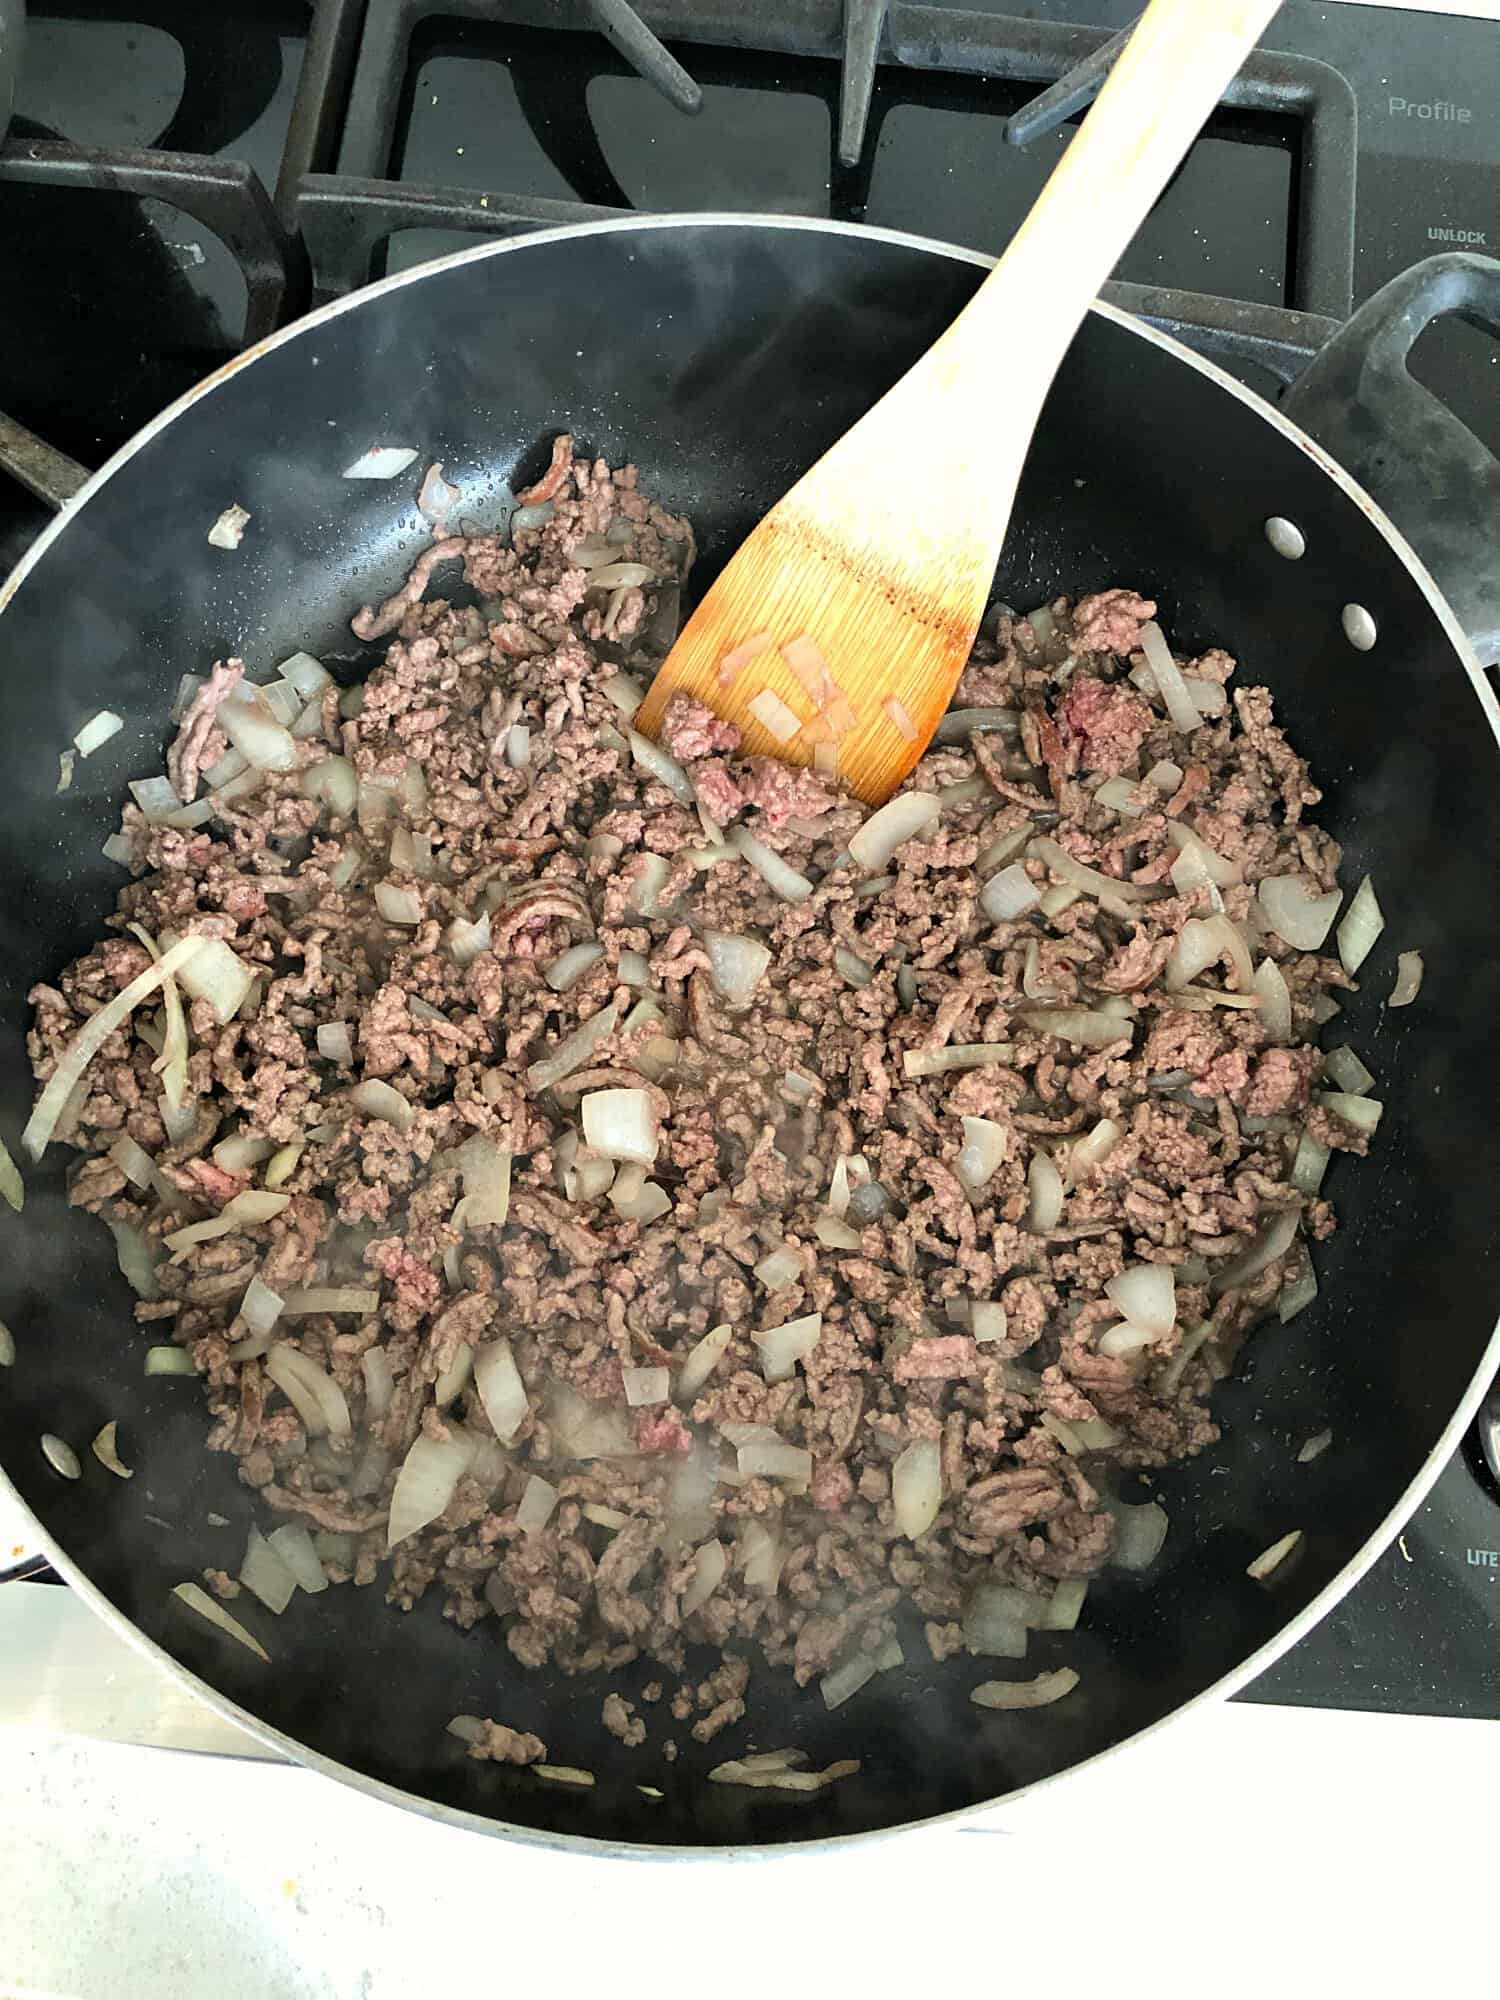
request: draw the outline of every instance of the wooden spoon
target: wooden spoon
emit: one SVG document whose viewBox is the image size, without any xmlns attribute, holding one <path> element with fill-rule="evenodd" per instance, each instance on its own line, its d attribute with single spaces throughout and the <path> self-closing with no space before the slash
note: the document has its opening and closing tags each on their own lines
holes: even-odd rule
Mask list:
<svg viewBox="0 0 1500 2000">
<path fill-rule="evenodd" d="M 869 803 L 884 801 L 921 757 L 963 670 L 991 589 L 1017 486 L 1045 396 L 1083 315 L 1278 5 L 1280 0 L 1152 0 L 1092 108 L 1009 247 L 966 308 L 934 345 L 781 499 L 734 554 L 686 624 L 639 711 L 637 728 L 655 734 L 672 695 L 683 691 L 741 727 L 745 749 L 830 771 Z"/>
</svg>

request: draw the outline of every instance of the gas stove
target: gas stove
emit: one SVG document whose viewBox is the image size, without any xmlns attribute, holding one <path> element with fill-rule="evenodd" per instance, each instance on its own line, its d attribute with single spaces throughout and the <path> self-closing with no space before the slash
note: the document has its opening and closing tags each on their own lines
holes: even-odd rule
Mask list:
<svg viewBox="0 0 1500 2000">
<path fill-rule="evenodd" d="M 475 0 L 152 0 L 32 0 L 14 116 L 0 158 L 0 409 L 85 464 L 98 463 L 182 390 L 263 334 L 378 277 L 491 236 L 637 210 L 768 211 L 869 223 L 998 251 L 1036 193 L 1087 94 L 1089 65 L 1139 10 L 1135 0 L 926 0 Z M 1500 29 L 1476 5 L 1414 10 L 1290 0 L 1120 266 L 1114 293 L 1273 396 L 1350 308 L 1391 275 L 1441 247 L 1500 248 L 1500 114 L 1481 79 L 1496 74 Z M 1475 1435 L 1458 1451 L 1398 1544 L 1324 1623 L 1247 1692 L 1247 1700 L 1500 1718 L 1500 1492 Z M 1412 370 L 1500 451 L 1500 346 L 1451 318 L 1421 338 Z M 0 475 L 0 575 L 49 518 L 40 503 Z M 26 1524 L 0 1519 L 0 1573 L 29 1565 Z"/>
</svg>

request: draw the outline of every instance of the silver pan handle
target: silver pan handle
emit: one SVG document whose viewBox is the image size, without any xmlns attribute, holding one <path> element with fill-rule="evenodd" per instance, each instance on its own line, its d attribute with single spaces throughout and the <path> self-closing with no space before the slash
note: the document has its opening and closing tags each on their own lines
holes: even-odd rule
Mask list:
<svg viewBox="0 0 1500 2000">
<path fill-rule="evenodd" d="M 24 426 L 0 412 L 0 473 L 8 474 L 46 505 L 59 511 L 72 500 L 90 475 L 89 470 L 70 457 L 48 445 Z"/>
</svg>

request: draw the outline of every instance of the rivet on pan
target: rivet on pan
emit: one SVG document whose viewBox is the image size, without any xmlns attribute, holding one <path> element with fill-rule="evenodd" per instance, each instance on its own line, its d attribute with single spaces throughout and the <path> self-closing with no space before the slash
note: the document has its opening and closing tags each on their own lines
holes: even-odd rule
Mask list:
<svg viewBox="0 0 1500 2000">
<path fill-rule="evenodd" d="M 41 1437 L 41 1449 L 51 1467 L 66 1479 L 77 1480 L 81 1475 L 81 1464 L 75 1451 L 65 1441 L 53 1434 L 47 1433 Z"/>
<path fill-rule="evenodd" d="M 1377 637 L 1377 626 L 1370 612 L 1364 606 L 1351 602 L 1342 609 L 1342 626 L 1347 639 L 1357 650 L 1368 651 L 1374 647 Z"/>
<path fill-rule="evenodd" d="M 1274 516 L 1267 519 L 1264 525 L 1264 532 L 1271 547 L 1279 555 L 1289 560 L 1299 560 L 1306 551 L 1306 537 L 1295 523 L 1284 517 Z"/>
</svg>

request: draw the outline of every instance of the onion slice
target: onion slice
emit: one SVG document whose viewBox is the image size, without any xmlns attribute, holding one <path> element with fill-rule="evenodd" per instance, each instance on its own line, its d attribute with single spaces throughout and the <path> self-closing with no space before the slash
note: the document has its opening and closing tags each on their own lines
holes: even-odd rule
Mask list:
<svg viewBox="0 0 1500 2000">
<path fill-rule="evenodd" d="M 503 1337 L 480 1348 L 474 1358 L 474 1379 L 482 1404 L 497 1438 L 503 1446 L 511 1443 L 531 1411 L 524 1383 L 516 1366 L 509 1339 Z"/>
<path fill-rule="evenodd" d="M 86 758 L 124 728 L 123 719 L 113 711 L 103 710 L 97 713 L 79 729 L 72 740 L 79 754 Z"/>
<path fill-rule="evenodd" d="M 733 1329 L 727 1324 L 722 1324 L 710 1330 L 690 1349 L 679 1374 L 676 1393 L 679 1401 L 686 1402 L 696 1397 L 709 1379 L 729 1346 Z"/>
<path fill-rule="evenodd" d="M 893 1509 L 897 1527 L 904 1536 L 914 1540 L 927 1532 L 935 1522 L 943 1497 L 940 1449 L 937 1439 L 916 1439 L 907 1445 L 893 1463 L 891 1472 Z"/>
<path fill-rule="evenodd" d="M 655 1162 L 661 1135 L 650 1093 L 645 1089 L 615 1088 L 587 1092 L 580 1102 L 585 1143 L 602 1157 L 650 1165 Z"/>
<path fill-rule="evenodd" d="M 0 1139 L 0 1195 L 13 1210 L 19 1213 L 23 1209 L 25 1193 L 22 1177 L 4 1141 Z M 136 1146 L 135 1151 L 146 1164 L 147 1181 L 135 1181 L 137 1186 L 150 1185 L 153 1168 L 150 1158 Z M 127 1173 L 127 1177 L 134 1179 L 134 1175 Z M 111 1158 L 116 1150 L 111 1148 Z M 117 1161 L 125 1172 L 123 1163 Z"/>
<path fill-rule="evenodd" d="M 1027 855 L 1041 861 L 1059 881 L 1082 890 L 1099 902 L 1102 907 L 1114 914 L 1133 916 L 1132 905 L 1156 899 L 1163 893 L 1157 888 L 1128 883 L 1107 875 L 1078 861 L 1057 842 L 1047 837 L 1038 837 L 1028 842 Z"/>
<path fill-rule="evenodd" d="M 1385 927 L 1385 921 L 1375 894 L 1370 876 L 1365 875 L 1336 931 L 1338 952 L 1345 971 L 1352 975 L 1357 972 Z"/>
<path fill-rule="evenodd" d="M 344 1391 L 322 1367 L 300 1351 L 284 1343 L 273 1343 L 265 1357 L 265 1372 L 296 1408 L 310 1436 L 327 1434 L 337 1440 L 349 1438 L 352 1426 Z"/>
<path fill-rule="evenodd" d="M 1326 939 L 1342 899 L 1338 889 L 1322 894 L 1308 876 L 1283 874 L 1262 880 L 1257 887 L 1257 899 L 1271 928 L 1296 950 L 1318 951 Z"/>
<path fill-rule="evenodd" d="M 185 1582 L 174 1587 L 172 1595 L 187 1608 L 234 1639 L 264 1662 L 270 1664 L 270 1655 L 252 1634 L 196 1583 Z"/>
<path fill-rule="evenodd" d="M 458 1483 L 469 1467 L 473 1451 L 473 1439 L 454 1435 L 441 1440 L 422 1433 L 414 1440 L 402 1464 L 392 1492 L 387 1527 L 387 1549 L 391 1549 L 436 1519 L 451 1502 Z"/>
<path fill-rule="evenodd" d="M 236 502 L 227 507 L 215 520 L 207 534 L 207 541 L 214 547 L 226 550 L 236 550 L 240 545 L 244 530 L 253 516 Z"/>
<path fill-rule="evenodd" d="M 767 1382 L 774 1383 L 790 1379 L 794 1375 L 796 1362 L 812 1352 L 820 1338 L 823 1314 L 819 1311 L 752 1334 L 752 1341 L 758 1350 L 763 1374 Z"/>
<path fill-rule="evenodd" d="M 91 1449 L 98 1460 L 105 1468 L 118 1477 L 128 1480 L 133 1477 L 133 1470 L 123 1464 L 118 1455 L 117 1446 L 117 1421 L 111 1420 L 102 1427 L 92 1441 Z"/>
<path fill-rule="evenodd" d="M 1201 720 L 1197 706 L 1159 626 L 1155 621 L 1146 621 L 1140 628 L 1139 639 L 1157 688 L 1172 723 L 1181 733 L 1190 733 L 1198 727 Z"/>
<path fill-rule="evenodd" d="M 1064 1667 L 1023 1682 L 990 1681 L 979 1684 L 970 1693 L 971 1703 L 993 1710 L 1019 1710 L 1047 1706 L 1063 1698 L 1079 1684 L 1079 1673 L 1070 1667 Z"/>
<path fill-rule="evenodd" d="M 1415 1000 L 1421 988 L 1425 967 L 1422 953 L 1416 950 L 1399 953 L 1397 960 L 1397 976 L 1391 993 L 1386 1003 L 1391 1008 L 1407 1006 Z"/>
<path fill-rule="evenodd" d="M 1041 892 L 1027 874 L 1023 865 L 1017 861 L 991 875 L 982 888 L 979 899 L 984 914 L 997 923 L 1016 919 L 1034 909 L 1041 900 Z"/>
<path fill-rule="evenodd" d="M 704 1543 L 696 1550 L 694 1560 L 695 1574 L 681 1600 L 681 1614 L 686 1618 L 701 1608 L 720 1586 L 728 1567 L 728 1553 L 723 1543 L 716 1539 Z"/>
<path fill-rule="evenodd" d="M 849 840 L 848 850 L 855 863 L 867 874 L 880 873 L 899 847 L 931 825 L 940 816 L 940 800 L 932 793 L 914 791 L 898 794 L 869 817 Z"/>
<path fill-rule="evenodd" d="M 1293 1553 L 1303 1540 L 1303 1531 L 1298 1528 L 1279 1538 L 1248 1565 L 1246 1571 L 1247 1576 L 1259 1583 L 1269 1579 Z"/>
<path fill-rule="evenodd" d="M 408 469 L 416 460 L 419 454 L 416 448 L 386 446 L 370 448 L 343 470 L 343 479 L 387 480 Z"/>
<path fill-rule="evenodd" d="M 1035 1233 L 1042 1233 L 1057 1226 L 1064 1202 L 1064 1190 L 1061 1176 L 1054 1160 L 1045 1152 L 1039 1150 L 1033 1153 L 1028 1169 L 1029 1204 L 1024 1227 Z"/>
<path fill-rule="evenodd" d="M 802 901 L 812 894 L 814 884 L 772 849 L 741 826 L 730 828 L 726 843 L 757 871 L 777 895 L 788 901 Z"/>
<path fill-rule="evenodd" d="M 1112 1300 L 1125 1318 L 1164 1338 L 1177 1323 L 1177 1286 L 1170 1264 L 1131 1264 L 1108 1281 L 1104 1288 L 1106 1296 Z"/>
</svg>

